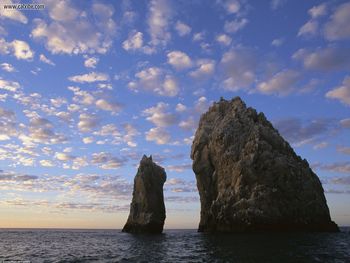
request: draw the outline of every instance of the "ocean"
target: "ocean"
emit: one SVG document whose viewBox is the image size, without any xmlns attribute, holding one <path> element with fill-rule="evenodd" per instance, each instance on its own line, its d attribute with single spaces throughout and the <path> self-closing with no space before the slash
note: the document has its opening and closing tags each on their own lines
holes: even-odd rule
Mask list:
<svg viewBox="0 0 350 263">
<path fill-rule="evenodd" d="M 198 233 L 194 230 L 167 230 L 161 235 L 134 235 L 123 233 L 119 230 L 84 230 L 4 229 L 0 229 L 0 262 L 131 262 L 234 262 L 239 263 L 274 262 L 278 263 L 323 262 L 346 263 L 350 262 L 350 228 L 342 228 L 340 233 L 283 233 L 266 234 L 223 234 L 217 235 Z"/>
</svg>

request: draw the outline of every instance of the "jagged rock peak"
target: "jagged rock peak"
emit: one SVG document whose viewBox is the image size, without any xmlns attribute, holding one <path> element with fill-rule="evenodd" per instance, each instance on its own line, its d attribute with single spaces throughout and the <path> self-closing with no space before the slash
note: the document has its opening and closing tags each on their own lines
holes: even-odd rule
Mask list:
<svg viewBox="0 0 350 263">
<path fill-rule="evenodd" d="M 166 180 L 166 174 L 164 168 L 163 168 L 152 161 L 152 156 L 148 157 L 143 155 L 136 175 L 134 181 L 134 185 L 132 201 L 130 207 L 130 213 L 127 222 L 123 228 L 123 232 L 136 233 L 150 233 L 154 234 L 158 233 L 162 233 L 166 215 L 164 202 L 163 187 Z"/>
<path fill-rule="evenodd" d="M 322 186 L 317 176 L 311 169 L 307 161 L 296 155 L 291 146 L 282 137 L 262 113 L 257 113 L 255 109 L 248 107 L 238 96 L 229 101 L 222 98 L 211 106 L 207 112 L 202 115 L 192 144 L 191 155 L 201 202 L 201 217 L 198 231 L 229 232 L 262 231 L 266 230 L 271 231 L 337 231 L 338 227 L 331 219 Z"/>
</svg>

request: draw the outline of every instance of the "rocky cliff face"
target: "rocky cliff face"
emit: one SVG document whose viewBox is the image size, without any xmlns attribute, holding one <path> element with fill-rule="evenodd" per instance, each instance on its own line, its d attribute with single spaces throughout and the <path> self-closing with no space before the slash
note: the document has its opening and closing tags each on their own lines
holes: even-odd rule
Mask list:
<svg viewBox="0 0 350 263">
<path fill-rule="evenodd" d="M 134 185 L 132 202 L 130 208 L 130 213 L 127 222 L 122 231 L 132 233 L 162 233 L 165 219 L 165 211 L 163 191 L 163 186 L 166 180 L 166 174 L 164 169 L 153 162 L 152 157 L 148 157 L 144 155 L 140 163 L 138 170 L 134 180 Z"/>
<path fill-rule="evenodd" d="M 338 227 L 331 219 L 321 183 L 316 174 L 311 170 L 307 161 L 297 156 L 291 147 L 265 117 L 263 113 L 258 113 L 252 108 L 247 108 L 241 98 L 237 97 L 229 101 L 222 99 L 201 116 L 199 126 L 192 147 L 191 157 L 193 161 L 193 169 L 195 173 L 201 202 L 201 217 L 198 231 L 231 232 L 264 231 L 337 231 Z"/>
</svg>

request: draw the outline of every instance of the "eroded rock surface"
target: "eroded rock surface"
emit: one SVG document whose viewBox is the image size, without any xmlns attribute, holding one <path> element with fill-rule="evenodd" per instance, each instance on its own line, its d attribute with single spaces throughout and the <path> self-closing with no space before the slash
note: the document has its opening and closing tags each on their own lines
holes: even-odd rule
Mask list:
<svg viewBox="0 0 350 263">
<path fill-rule="evenodd" d="M 122 231 L 132 233 L 162 233 L 166 215 L 164 201 L 163 190 L 163 186 L 166 180 L 166 174 L 164 169 L 153 162 L 152 156 L 148 157 L 144 155 L 140 163 L 138 170 L 134 180 L 134 185 L 132 202 L 130 206 L 130 213 L 127 222 Z"/>
<path fill-rule="evenodd" d="M 195 173 L 201 202 L 201 217 L 198 231 L 219 232 L 279 231 L 338 231 L 337 225 L 331 220 L 322 185 L 316 174 L 311 169 L 307 161 L 296 155 L 291 147 L 265 117 L 263 113 L 258 113 L 253 108 L 247 107 L 241 98 L 237 97 L 229 101 L 222 99 L 218 102 L 213 104 L 207 112 L 201 116 L 200 123 L 193 142 L 191 156 L 193 160 L 193 169 Z"/>
</svg>

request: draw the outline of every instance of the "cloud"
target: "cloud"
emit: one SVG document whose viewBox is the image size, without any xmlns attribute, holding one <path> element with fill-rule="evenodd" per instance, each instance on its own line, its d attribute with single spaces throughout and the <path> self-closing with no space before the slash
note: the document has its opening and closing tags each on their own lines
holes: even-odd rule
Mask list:
<svg viewBox="0 0 350 263">
<path fill-rule="evenodd" d="M 344 79 L 341 86 L 335 88 L 327 92 L 325 96 L 327 98 L 335 99 L 338 100 L 344 104 L 350 106 L 350 76 L 348 76 L 344 78 Z"/>
<path fill-rule="evenodd" d="M 30 181 L 38 179 L 38 177 L 33 175 L 21 174 L 17 174 L 13 172 L 6 172 L 2 170 L 0 170 L 0 180 L 1 182 L 6 181 L 12 181 L 23 182 Z"/>
<path fill-rule="evenodd" d="M 83 140 L 84 145 L 85 144 L 89 144 L 94 142 L 94 138 L 92 137 L 84 137 Z"/>
<path fill-rule="evenodd" d="M 94 3 L 91 8 L 81 11 L 75 8 L 69 0 L 57 3 L 54 1 L 50 1 L 46 4 L 51 20 L 47 22 L 39 18 L 34 19 L 34 28 L 30 34 L 33 38 L 44 42 L 47 49 L 54 54 L 64 53 L 69 54 L 94 53 L 106 53 L 112 44 L 112 39 L 116 29 L 116 25 L 112 18 L 114 11 L 113 6 L 100 3 Z M 89 22 L 94 20 L 94 23 Z"/>
<path fill-rule="evenodd" d="M 184 120 L 179 123 L 179 127 L 185 130 L 193 130 L 193 131 L 198 127 L 198 123 L 193 116 L 188 117 L 186 120 Z"/>
<path fill-rule="evenodd" d="M 323 142 L 319 143 L 313 146 L 313 149 L 317 150 L 325 148 L 329 145 L 328 142 Z"/>
<path fill-rule="evenodd" d="M 278 39 L 273 39 L 273 42 L 272 40 L 271 45 L 277 47 L 281 46 L 284 42 L 284 39 L 282 38 L 276 38 Z"/>
<path fill-rule="evenodd" d="M 219 34 L 221 35 L 216 36 L 215 40 L 219 43 L 225 46 L 229 46 L 230 45 L 232 41 L 231 37 L 227 36 L 229 35 L 223 34 Z"/>
<path fill-rule="evenodd" d="M 222 77 L 223 79 L 222 84 L 224 89 L 232 91 L 236 91 L 241 89 L 245 89 L 253 83 L 255 79 L 255 73 L 257 65 L 255 55 L 250 50 L 244 49 L 234 49 L 223 54 L 220 63 L 220 68 L 222 72 Z"/>
<path fill-rule="evenodd" d="M 55 66 L 55 63 L 54 63 L 44 55 L 42 54 L 41 53 L 39 57 L 40 61 L 41 61 L 45 63 L 50 65 Z"/>
<path fill-rule="evenodd" d="M 343 119 L 340 121 L 340 125 L 344 128 L 350 128 L 350 118 L 346 118 L 348 119 Z"/>
<path fill-rule="evenodd" d="M 24 41 L 18 40 L 14 40 L 11 42 L 6 42 L 6 40 L 2 38 L 0 40 L 0 54 L 7 54 L 11 53 L 19 60 L 32 60 L 34 56 L 34 51 L 32 51 L 29 45 Z"/>
<path fill-rule="evenodd" d="M 80 75 L 72 76 L 68 78 L 71 81 L 81 83 L 88 83 L 105 81 L 109 80 L 109 76 L 107 74 L 96 72 L 91 72 L 91 73 Z"/>
<path fill-rule="evenodd" d="M 248 23 L 249 22 L 248 19 L 244 18 L 237 18 L 234 20 L 230 21 L 226 21 L 224 25 L 224 28 L 225 32 L 230 33 L 235 33 L 244 28 Z"/>
<path fill-rule="evenodd" d="M 157 143 L 155 144 L 160 144 L 160 145 L 169 143 L 171 138 L 170 134 L 163 128 L 159 127 L 155 127 L 157 128 L 152 128 L 147 132 L 146 133 L 146 140 L 149 141 L 153 141 Z"/>
<path fill-rule="evenodd" d="M 307 36 L 305 37 L 315 36 L 317 34 L 318 30 L 318 22 L 314 20 L 310 20 L 301 27 L 298 32 L 298 36 Z"/>
<path fill-rule="evenodd" d="M 270 5 L 272 10 L 276 10 L 281 7 L 286 3 L 286 0 L 271 0 Z"/>
<path fill-rule="evenodd" d="M 81 90 L 79 87 L 73 87 L 71 86 L 67 88 L 74 93 L 73 101 L 80 104 L 86 105 L 90 105 L 94 103 L 95 101 L 95 99 L 93 95 L 86 91 Z M 77 111 L 79 108 L 79 106 L 74 104 L 72 104 L 68 106 L 68 110 L 71 111 Z"/>
<path fill-rule="evenodd" d="M 163 70 L 159 68 L 155 67 L 151 67 L 143 70 L 135 74 L 135 76 L 139 81 L 132 81 L 128 83 L 128 87 L 132 90 L 136 91 L 141 88 L 147 91 L 150 91 L 157 94 L 162 96 L 173 97 L 177 95 L 179 91 L 178 87 L 177 82 L 173 76 L 167 73 Z"/>
<path fill-rule="evenodd" d="M 26 24 L 28 23 L 28 19 L 27 18 L 23 13 L 18 10 L 14 9 L 5 9 L 4 6 L 7 5 L 11 5 L 14 3 L 10 0 L 4 0 L 1 2 L 0 15 L 0 19 L 5 19 L 5 18 L 20 22 L 21 23 Z"/>
<path fill-rule="evenodd" d="M 116 157 L 113 156 L 109 153 L 103 152 L 99 152 L 101 153 L 94 153 L 92 156 L 92 163 L 95 164 L 99 165 L 100 168 L 105 169 L 117 169 L 124 165 L 126 161 L 123 159 Z"/>
<path fill-rule="evenodd" d="M 350 147 L 340 146 L 337 147 L 337 152 L 344 153 L 342 154 L 350 155 Z"/>
<path fill-rule="evenodd" d="M 55 154 L 55 158 L 60 161 L 70 161 L 75 159 L 76 157 L 66 153 L 62 153 L 58 152 L 56 153 Z"/>
<path fill-rule="evenodd" d="M 215 70 L 215 60 L 201 59 L 196 62 L 198 68 L 190 72 L 189 75 L 194 78 L 199 79 L 205 79 L 213 74 Z"/>
<path fill-rule="evenodd" d="M 114 102 L 110 102 L 104 99 L 100 99 L 96 101 L 96 104 L 97 108 L 107 111 L 110 111 L 115 113 L 120 111 L 122 107 L 121 104 Z"/>
<path fill-rule="evenodd" d="M 99 123 L 99 119 L 94 115 L 85 113 L 83 113 L 79 115 L 78 129 L 83 132 L 89 132 L 93 129 L 97 127 Z"/>
<path fill-rule="evenodd" d="M 308 143 L 318 141 L 326 136 L 327 136 L 337 128 L 336 124 L 330 120 L 326 119 L 317 119 L 306 121 L 305 122 L 299 119 L 295 118 L 289 118 L 283 119 L 274 122 L 274 126 L 279 132 L 288 142 L 298 146 Z"/>
<path fill-rule="evenodd" d="M 350 162 L 336 162 L 338 163 L 326 164 L 318 164 L 314 165 L 314 168 L 328 171 L 338 173 L 350 173 Z M 341 183 L 348 182 L 345 184 L 349 184 L 348 183 L 349 178 L 347 177 L 344 179 L 334 179 L 333 178 L 332 183 Z"/>
<path fill-rule="evenodd" d="M 258 91 L 265 94 L 275 94 L 280 96 L 284 96 L 287 95 L 292 92 L 295 88 L 296 83 L 301 79 L 301 75 L 299 72 L 292 70 L 285 70 L 276 74 L 268 80 L 260 83 L 257 86 Z"/>
<path fill-rule="evenodd" d="M 327 22 L 324 28 L 325 36 L 326 39 L 332 41 L 341 40 L 350 38 L 350 3 L 346 3 L 339 5 L 331 16 L 330 21 Z"/>
<path fill-rule="evenodd" d="M 151 107 L 144 110 L 143 114 L 148 117 L 146 119 L 154 124 L 158 127 L 165 127 L 170 126 L 176 123 L 177 121 L 177 115 L 172 113 L 166 112 L 167 109 L 169 105 L 162 102 L 159 102 L 155 107 Z"/>
<path fill-rule="evenodd" d="M 175 25 L 175 28 L 178 34 L 182 37 L 190 34 L 191 30 L 192 30 L 191 27 L 184 23 L 180 21 L 177 21 Z"/>
<path fill-rule="evenodd" d="M 179 102 L 176 106 L 175 110 L 178 112 L 183 112 L 187 110 L 187 107 L 184 105 L 180 103 Z"/>
<path fill-rule="evenodd" d="M 2 70 L 9 72 L 14 72 L 15 70 L 15 69 L 11 64 L 7 63 L 3 63 L 1 64 L 0 65 Z"/>
<path fill-rule="evenodd" d="M 350 69 L 350 48 L 342 48 L 328 47 L 330 48 L 319 49 L 313 52 L 311 52 L 305 49 L 299 49 L 292 57 L 294 59 L 302 61 L 305 68 L 309 70 L 331 71 L 340 70 L 346 70 Z"/>
<path fill-rule="evenodd" d="M 99 59 L 95 57 L 89 57 L 88 59 L 88 56 L 84 62 L 84 66 L 88 68 L 96 68 L 97 62 L 98 64 Z"/>
<path fill-rule="evenodd" d="M 143 33 L 141 32 L 133 31 L 129 33 L 128 39 L 124 41 L 122 45 L 123 49 L 128 50 L 126 51 L 133 50 L 131 51 L 137 50 L 142 48 L 143 44 Z"/>
<path fill-rule="evenodd" d="M 221 1 L 217 1 L 225 10 L 228 14 L 238 14 L 241 9 L 241 6 L 240 1 L 236 0 L 229 0 L 223 1 L 219 0 Z"/>
<path fill-rule="evenodd" d="M 151 45 L 156 46 L 160 45 L 161 46 L 165 46 L 171 37 L 170 33 L 168 29 L 169 25 L 169 21 L 172 15 L 171 9 L 167 0 L 153 0 L 149 2 L 149 16 L 147 21 L 148 25 L 148 30 L 151 37 Z"/>
<path fill-rule="evenodd" d="M 350 185 L 350 176 L 346 176 L 348 177 L 342 177 L 332 178 L 330 181 L 330 183 L 336 184 L 349 185 Z M 350 172 L 350 168 L 349 166 L 349 170 Z"/>
<path fill-rule="evenodd" d="M 309 15 L 313 18 L 316 18 L 326 15 L 327 11 L 327 4 L 325 3 L 321 4 L 320 4 L 316 6 L 314 6 L 310 9 L 308 11 Z"/>
<path fill-rule="evenodd" d="M 185 53 L 181 51 L 172 51 L 167 54 L 168 62 L 171 66 L 172 65 L 175 69 L 180 70 L 188 68 L 192 66 L 192 62 L 189 56 Z"/>
</svg>

